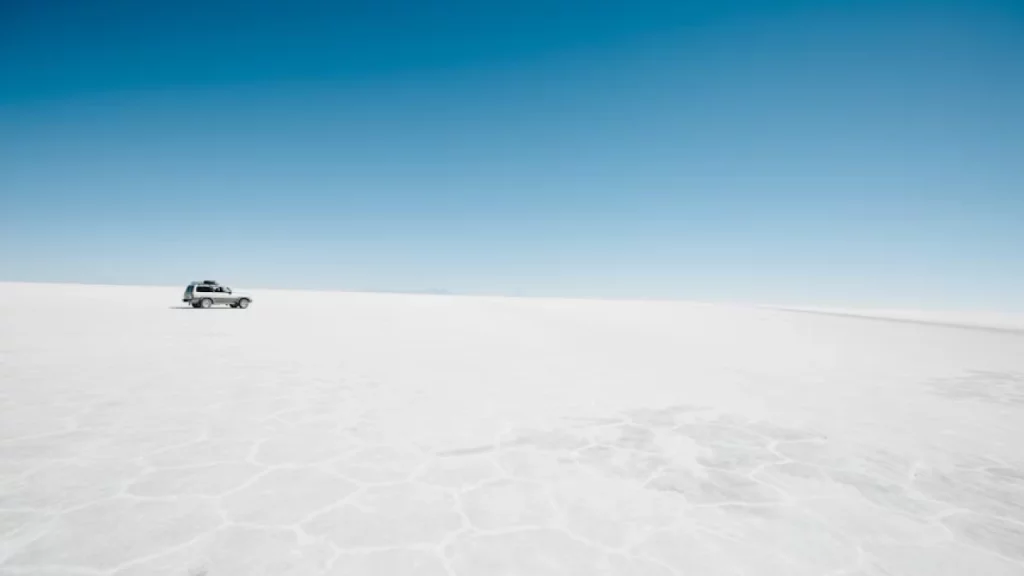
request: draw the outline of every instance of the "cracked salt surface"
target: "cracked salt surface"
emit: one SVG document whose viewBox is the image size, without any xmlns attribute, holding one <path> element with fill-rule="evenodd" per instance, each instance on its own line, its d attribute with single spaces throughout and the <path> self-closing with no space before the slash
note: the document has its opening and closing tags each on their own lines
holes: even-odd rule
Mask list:
<svg viewBox="0 0 1024 576">
<path fill-rule="evenodd" d="M 1024 575 L 1024 403 L 1024 339 L 1018 333 L 704 305 L 282 292 L 261 293 L 258 306 L 237 314 L 172 309 L 178 289 L 0 284 L 0 576 L 481 575 L 683 576 L 688 574 L 845 575 Z"/>
</svg>

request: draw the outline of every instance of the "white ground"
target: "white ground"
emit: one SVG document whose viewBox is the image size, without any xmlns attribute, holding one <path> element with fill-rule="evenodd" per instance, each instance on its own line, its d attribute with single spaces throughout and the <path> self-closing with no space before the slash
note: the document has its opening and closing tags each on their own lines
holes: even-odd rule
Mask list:
<svg viewBox="0 0 1024 576">
<path fill-rule="evenodd" d="M 156 576 L 412 575 L 455 576 L 972 575 L 1024 575 L 1024 334 L 769 310 L 678 304 L 256 291 L 249 311 L 177 309 L 182 289 L 0 284 L 0 574 Z"/>
</svg>

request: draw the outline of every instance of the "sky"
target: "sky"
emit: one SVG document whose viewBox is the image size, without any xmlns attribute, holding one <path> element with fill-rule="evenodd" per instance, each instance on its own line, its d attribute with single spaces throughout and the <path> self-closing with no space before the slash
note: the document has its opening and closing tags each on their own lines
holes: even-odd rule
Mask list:
<svg viewBox="0 0 1024 576">
<path fill-rule="evenodd" d="M 590 0 L 454 1 L 246 2 L 0 1 L 0 280 L 181 285 L 208 277 L 232 286 L 365 290 L 429 290 L 520 296 L 672 299 L 818 305 L 1024 311 L 1024 3 L 1014 2 Z"/>
</svg>

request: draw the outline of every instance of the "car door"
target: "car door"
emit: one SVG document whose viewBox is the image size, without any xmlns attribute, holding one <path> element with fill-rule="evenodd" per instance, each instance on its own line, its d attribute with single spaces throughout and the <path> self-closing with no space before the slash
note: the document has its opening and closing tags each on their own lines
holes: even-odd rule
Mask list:
<svg viewBox="0 0 1024 576">
<path fill-rule="evenodd" d="M 196 302 L 200 301 L 204 298 L 210 299 L 213 303 L 217 302 L 215 294 L 212 287 L 205 285 L 197 285 L 194 290 L 194 298 Z"/>
<path fill-rule="evenodd" d="M 231 297 L 230 290 L 224 287 L 219 286 L 214 289 L 214 299 L 217 304 L 227 304 L 231 302 Z"/>
</svg>

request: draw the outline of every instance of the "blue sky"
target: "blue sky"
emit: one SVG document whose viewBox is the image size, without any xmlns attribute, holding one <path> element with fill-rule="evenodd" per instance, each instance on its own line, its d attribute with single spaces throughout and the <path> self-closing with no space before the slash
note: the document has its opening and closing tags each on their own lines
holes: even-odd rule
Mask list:
<svg viewBox="0 0 1024 576">
<path fill-rule="evenodd" d="M 0 2 L 0 279 L 174 285 L 209 276 L 237 286 L 357 289 L 443 289 L 469 293 L 1024 310 L 1024 6 L 1018 2 L 665 1 L 377 2 L 79 2 Z"/>
</svg>

